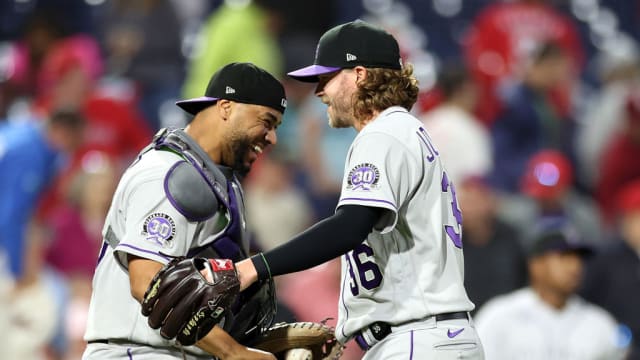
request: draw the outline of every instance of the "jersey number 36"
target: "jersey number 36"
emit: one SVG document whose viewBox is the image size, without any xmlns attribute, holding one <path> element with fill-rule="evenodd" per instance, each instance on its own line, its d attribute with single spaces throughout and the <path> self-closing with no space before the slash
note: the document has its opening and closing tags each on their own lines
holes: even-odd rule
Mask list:
<svg viewBox="0 0 640 360">
<path fill-rule="evenodd" d="M 378 266 L 373 260 L 374 256 L 373 249 L 365 243 L 361 243 L 351 252 L 345 255 L 348 266 L 350 281 L 350 289 L 354 297 L 359 294 L 358 280 L 363 288 L 370 290 L 379 287 L 382 282 L 383 276 Z M 355 272 L 354 269 L 354 263 L 355 265 Z"/>
</svg>

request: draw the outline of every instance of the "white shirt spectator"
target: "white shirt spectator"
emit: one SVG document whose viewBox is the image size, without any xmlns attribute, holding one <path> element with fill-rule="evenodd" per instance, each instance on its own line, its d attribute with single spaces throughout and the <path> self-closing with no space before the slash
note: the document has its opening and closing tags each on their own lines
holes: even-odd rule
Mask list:
<svg viewBox="0 0 640 360">
<path fill-rule="evenodd" d="M 530 360 L 605 360 L 623 359 L 625 349 L 617 346 L 618 326 L 614 319 L 604 310 L 576 296 L 571 297 L 562 310 L 557 310 L 546 303 L 530 288 L 524 288 L 514 292 L 494 298 L 481 308 L 475 318 L 476 327 L 484 346 L 486 358 L 493 360 L 509 359 Z"/>
<path fill-rule="evenodd" d="M 492 166 L 492 160 L 489 134 L 486 128 L 471 114 L 455 106 L 444 104 L 426 113 L 421 117 L 421 121 L 425 124 L 425 128 L 430 135 L 443 161 L 450 180 L 455 183 L 459 183 L 467 177 L 476 176 L 485 176 Z"/>
</svg>

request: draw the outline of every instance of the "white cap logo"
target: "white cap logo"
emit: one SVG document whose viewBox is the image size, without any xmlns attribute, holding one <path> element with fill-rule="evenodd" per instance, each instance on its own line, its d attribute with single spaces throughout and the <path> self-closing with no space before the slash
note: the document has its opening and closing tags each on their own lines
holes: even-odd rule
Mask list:
<svg viewBox="0 0 640 360">
<path fill-rule="evenodd" d="M 349 62 L 357 60 L 357 57 L 355 55 L 348 53 L 346 55 L 346 61 Z"/>
<path fill-rule="evenodd" d="M 287 106 L 287 100 L 283 98 L 281 100 L 281 106 L 284 108 L 288 107 Z"/>
<path fill-rule="evenodd" d="M 236 92 L 234 88 L 227 86 L 226 87 L 225 93 L 228 94 L 232 94 Z"/>
</svg>

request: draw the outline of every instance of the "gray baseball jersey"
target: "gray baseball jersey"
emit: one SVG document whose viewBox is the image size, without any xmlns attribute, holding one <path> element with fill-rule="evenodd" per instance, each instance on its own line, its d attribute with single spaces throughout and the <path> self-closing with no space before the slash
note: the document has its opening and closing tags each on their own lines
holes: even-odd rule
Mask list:
<svg viewBox="0 0 640 360">
<path fill-rule="evenodd" d="M 157 330 L 151 329 L 147 323 L 147 318 L 141 315 L 139 303 L 131 296 L 126 256 L 130 254 L 167 264 L 171 256 L 189 256 L 207 247 L 225 233 L 233 222 L 228 212 L 220 211 L 206 220 L 191 221 L 176 208 L 175 200 L 167 196 L 167 174 L 184 158 L 173 151 L 149 150 L 125 172 L 116 190 L 103 230 L 104 242 L 93 281 L 93 291 L 90 306 L 85 340 L 114 339 L 131 347 L 144 344 L 151 349 L 160 349 L 164 352 L 175 353 L 177 358 L 182 358 L 181 351 L 174 347 L 174 342 L 163 339 Z M 242 193 L 236 181 L 229 181 L 233 190 L 228 193 L 231 198 L 238 198 L 237 202 L 241 204 Z M 194 346 L 183 349 L 189 354 L 202 356 L 211 360 L 211 356 Z M 241 216 L 238 226 L 244 228 L 246 223 Z"/>
<path fill-rule="evenodd" d="M 361 245 L 342 257 L 342 283 L 336 336 L 343 342 L 361 329 L 377 321 L 398 325 L 427 318 L 431 315 L 450 312 L 471 311 L 474 307 L 463 286 L 462 216 L 455 195 L 455 187 L 449 180 L 438 154 L 421 122 L 401 107 L 391 107 L 383 112 L 357 135 L 348 153 L 342 190 L 338 207 L 351 204 L 378 207 L 386 210 L 382 219 Z"/>
</svg>

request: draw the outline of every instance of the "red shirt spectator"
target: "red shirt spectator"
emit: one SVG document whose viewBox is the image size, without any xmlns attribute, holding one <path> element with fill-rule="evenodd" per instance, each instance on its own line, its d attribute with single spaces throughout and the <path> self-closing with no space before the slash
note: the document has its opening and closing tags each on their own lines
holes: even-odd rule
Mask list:
<svg viewBox="0 0 640 360">
<path fill-rule="evenodd" d="M 522 60 L 527 58 L 530 51 L 543 42 L 551 41 L 557 43 L 566 50 L 573 62 L 575 69 L 580 69 L 584 60 L 583 48 L 579 41 L 578 31 L 574 22 L 543 1 L 524 1 L 497 3 L 489 6 L 482 11 L 472 24 L 471 29 L 464 43 L 464 51 L 467 62 L 481 88 L 478 114 L 485 123 L 490 124 L 500 111 L 500 102 L 498 94 L 501 84 L 517 73 L 522 65 Z M 557 90 L 555 99 L 562 113 L 566 114 L 569 107 L 569 95 L 567 91 Z"/>
<path fill-rule="evenodd" d="M 122 169 L 131 161 L 140 150 L 150 142 L 152 134 L 147 122 L 139 115 L 135 105 L 135 98 L 121 98 L 104 94 L 96 83 L 100 76 L 102 60 L 94 39 L 84 36 L 59 41 L 49 52 L 43 62 L 41 78 L 43 86 L 34 106 L 34 112 L 46 113 L 53 109 L 61 107 L 79 108 L 86 121 L 83 144 L 73 157 L 68 171 L 63 174 L 59 181 L 45 197 L 38 211 L 39 217 L 46 217 L 49 212 L 61 203 L 61 194 L 68 184 L 71 174 L 79 168 L 86 154 L 96 151 L 105 153 L 115 160 L 117 168 Z"/>
<path fill-rule="evenodd" d="M 596 187 L 596 196 L 606 220 L 611 221 L 614 215 L 615 203 L 615 195 L 624 186 L 634 180 L 640 179 L 640 91 L 631 94 L 627 100 L 626 107 L 627 122 L 624 131 L 617 135 L 608 146 L 600 162 L 600 177 Z"/>
</svg>

